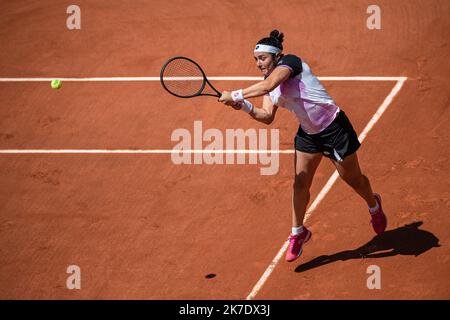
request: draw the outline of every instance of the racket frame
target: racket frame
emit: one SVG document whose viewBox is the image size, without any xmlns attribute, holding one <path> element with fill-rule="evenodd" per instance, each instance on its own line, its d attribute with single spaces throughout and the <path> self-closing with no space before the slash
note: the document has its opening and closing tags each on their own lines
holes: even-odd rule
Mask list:
<svg viewBox="0 0 450 320">
<path fill-rule="evenodd" d="M 199 96 L 207 96 L 220 97 L 221 93 L 216 89 L 214 87 L 209 81 L 206 76 L 206 75 L 201 67 L 193 60 L 189 58 L 181 56 L 175 56 L 166 61 L 161 69 L 160 74 L 160 80 L 161 84 L 166 91 L 175 96 L 181 98 L 191 98 Z M 187 96 L 182 96 L 175 93 L 169 90 L 164 83 L 163 79 L 163 75 L 166 68 L 168 64 L 177 59 L 183 59 L 188 61 L 194 64 L 200 71 L 203 77 L 203 80 L 201 88 L 195 94 Z M 207 83 L 211 89 L 216 92 L 216 94 L 202 93 L 206 85 Z"/>
</svg>

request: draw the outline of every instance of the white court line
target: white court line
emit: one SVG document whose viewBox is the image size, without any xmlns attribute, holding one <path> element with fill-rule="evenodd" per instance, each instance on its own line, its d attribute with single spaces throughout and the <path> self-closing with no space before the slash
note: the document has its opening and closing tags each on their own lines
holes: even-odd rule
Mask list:
<svg viewBox="0 0 450 320">
<path fill-rule="evenodd" d="M 162 149 L 148 149 L 144 150 L 124 149 L 110 149 L 112 150 L 104 149 L 9 149 L 0 150 L 0 154 L 179 154 L 183 153 L 192 154 L 209 154 L 213 153 L 234 154 L 265 154 L 269 153 L 274 154 L 293 154 L 294 150 L 244 150 L 184 150 Z"/>
<path fill-rule="evenodd" d="M 407 79 L 406 77 L 403 77 L 398 80 L 396 84 L 375 113 L 362 132 L 358 137 L 361 143 L 365 139 L 367 135 L 391 103 L 393 99 L 398 93 Z M 288 246 L 288 241 L 285 241 L 273 260 L 272 261 L 245 300 L 253 300 L 257 294 L 265 283 L 282 257 Z M 312 213 L 323 199 L 338 178 L 338 172 L 335 171 L 320 192 L 313 202 L 308 208 L 305 215 L 304 221 L 308 220 Z"/>
<path fill-rule="evenodd" d="M 75 82 L 102 82 L 143 81 L 160 81 L 160 77 L 42 77 L 33 78 L 29 77 L 24 78 L 16 77 L 12 77 L 10 78 L 0 78 L 0 82 L 49 82 L 55 79 L 58 79 L 62 81 Z M 395 77 L 373 76 L 326 76 L 324 77 L 318 77 L 319 80 L 330 81 L 403 81 L 407 79 L 406 77 Z M 263 80 L 262 77 L 232 76 L 213 76 L 208 78 L 209 80 L 226 81 L 254 81 Z M 176 79 L 180 79 L 182 77 L 177 77 Z"/>
</svg>

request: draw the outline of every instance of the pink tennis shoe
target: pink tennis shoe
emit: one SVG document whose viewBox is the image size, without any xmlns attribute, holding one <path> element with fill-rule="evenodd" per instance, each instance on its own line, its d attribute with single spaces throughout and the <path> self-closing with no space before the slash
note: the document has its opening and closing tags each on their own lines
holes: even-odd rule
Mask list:
<svg viewBox="0 0 450 320">
<path fill-rule="evenodd" d="M 371 223 L 375 232 L 378 234 L 382 234 L 385 230 L 387 226 L 387 218 L 384 212 L 383 211 L 381 201 L 381 197 L 378 193 L 374 193 L 375 200 L 376 200 L 379 206 L 379 208 L 377 212 L 373 214 L 371 214 Z"/>
<path fill-rule="evenodd" d="M 289 243 L 289 244 L 286 255 L 286 261 L 291 262 L 297 259 L 301 255 L 303 250 L 302 248 L 305 243 L 309 241 L 312 235 L 312 234 L 309 230 L 304 227 L 304 231 L 299 235 L 293 235 L 291 234 L 288 239 Z"/>
<path fill-rule="evenodd" d="M 295 260 L 301 256 L 303 249 L 303 245 L 308 242 L 311 238 L 312 234 L 309 230 L 304 227 L 304 231 L 299 235 L 290 235 L 288 239 L 289 243 L 286 255 L 286 261 L 291 262 Z M 375 232 L 378 234 L 382 234 L 386 230 L 387 224 L 387 218 L 382 208 L 381 197 L 378 193 L 374 193 L 375 200 L 378 202 L 379 208 L 377 212 L 371 215 L 371 223 Z"/>
</svg>

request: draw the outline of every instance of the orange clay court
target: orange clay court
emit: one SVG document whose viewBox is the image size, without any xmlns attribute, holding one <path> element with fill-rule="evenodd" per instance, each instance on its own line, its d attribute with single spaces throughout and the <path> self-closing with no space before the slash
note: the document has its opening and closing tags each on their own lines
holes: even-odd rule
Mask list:
<svg viewBox="0 0 450 320">
<path fill-rule="evenodd" d="M 449 114 L 450 92 L 449 1 L 375 1 L 381 9 L 381 30 L 366 28 L 368 1 L 204 1 L 77 1 L 81 14 L 81 29 L 67 30 L 67 5 L 60 1 L 19 1 L 0 2 L 0 237 L 0 299 L 450 299 L 450 170 Z M 298 55 L 308 63 L 339 106 L 346 111 L 358 135 L 375 119 L 358 152 L 360 163 L 373 188 L 383 196 L 383 206 L 389 220 L 387 232 L 375 238 L 365 203 L 339 177 L 308 215 L 305 225 L 315 233 L 300 258 L 291 264 L 276 258 L 291 229 L 291 198 L 294 153 L 281 152 L 278 174 L 260 175 L 260 164 L 176 165 L 171 161 L 171 132 L 182 127 L 192 131 L 195 121 L 202 121 L 204 128 L 280 129 L 280 150 L 292 150 L 298 122 L 288 111 L 280 109 L 275 120 L 269 127 L 208 97 L 180 99 L 165 93 L 157 79 L 163 62 L 178 54 L 195 59 L 210 77 L 231 77 L 211 82 L 220 90 L 238 89 L 254 82 L 233 77 L 260 77 L 252 56 L 253 45 L 275 28 L 285 33 L 284 52 Z M 335 169 L 329 160 L 323 158 L 312 184 L 310 204 L 321 195 Z M 80 266 L 81 289 L 69 290 L 66 285 L 69 265 Z M 381 289 L 367 288 L 368 268 L 374 264 L 381 269 Z M 59 91 L 51 88 L 50 79 L 67 78 Z M 356 253 L 361 246 L 369 251 L 365 258 Z M 115 150 L 128 150 L 128 153 L 111 153 Z M 70 154 L 62 150 L 79 150 Z"/>
</svg>

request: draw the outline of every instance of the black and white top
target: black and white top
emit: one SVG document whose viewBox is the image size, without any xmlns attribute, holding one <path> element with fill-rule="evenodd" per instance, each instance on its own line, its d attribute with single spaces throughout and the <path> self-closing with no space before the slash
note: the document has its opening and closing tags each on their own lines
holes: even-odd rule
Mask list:
<svg viewBox="0 0 450 320">
<path fill-rule="evenodd" d="M 299 120 L 302 128 L 306 133 L 313 134 L 319 133 L 327 127 L 335 118 L 340 109 L 335 103 L 307 64 L 295 55 L 287 54 L 281 58 L 276 67 L 283 67 L 291 69 L 291 76 L 268 94 L 275 105 L 285 108 L 294 113 Z"/>
</svg>

